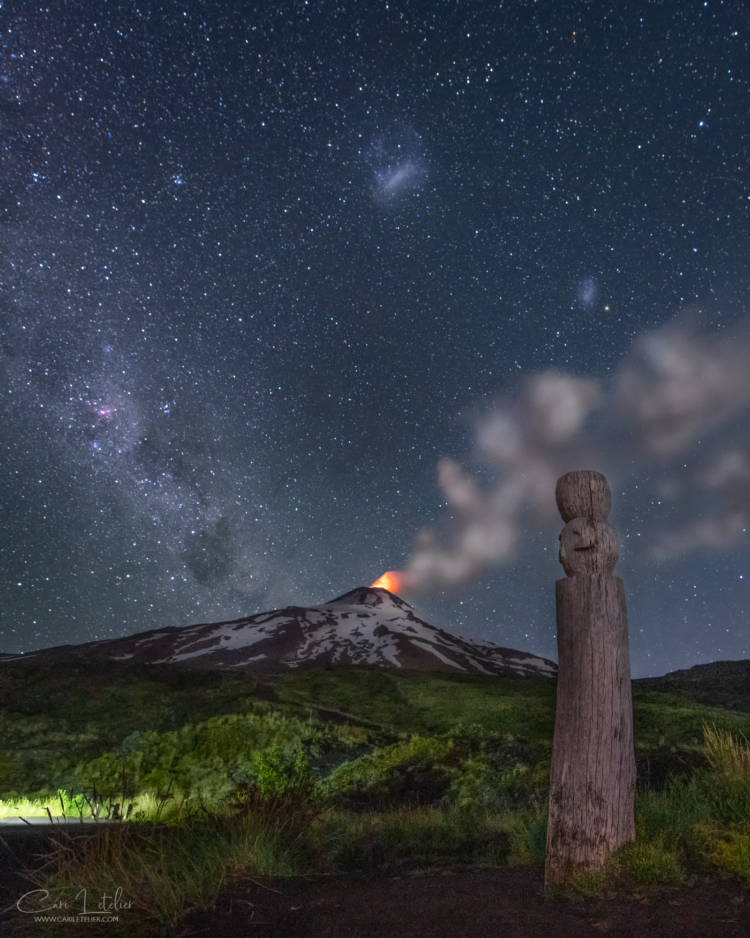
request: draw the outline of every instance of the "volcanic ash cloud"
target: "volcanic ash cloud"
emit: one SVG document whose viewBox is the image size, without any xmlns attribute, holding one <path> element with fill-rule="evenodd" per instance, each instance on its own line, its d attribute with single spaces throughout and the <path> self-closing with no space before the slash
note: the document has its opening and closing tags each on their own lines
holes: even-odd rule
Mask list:
<svg viewBox="0 0 750 938">
<path fill-rule="evenodd" d="M 426 590 L 452 588 L 479 575 L 489 565 L 508 562 L 516 555 L 531 518 L 539 528 L 559 521 L 554 500 L 555 481 L 565 472 L 582 467 L 602 471 L 615 489 L 626 485 L 635 473 L 648 472 L 649 484 L 640 487 L 642 503 L 633 506 L 642 523 L 644 557 L 669 557 L 695 547 L 720 547 L 737 541 L 750 521 L 750 451 L 736 442 L 746 438 L 750 413 L 750 322 L 746 321 L 718 335 L 701 333 L 694 318 L 684 317 L 639 338 L 608 384 L 551 370 L 527 378 L 514 397 L 503 399 L 489 412 L 475 419 L 476 459 L 494 468 L 497 481 L 484 487 L 453 460 L 440 460 L 437 479 L 448 505 L 448 514 L 438 526 L 418 532 L 407 568 L 396 573 L 403 590 Z M 647 508 L 655 498 L 673 503 L 684 524 L 649 522 Z M 698 441 L 710 456 L 694 458 Z"/>
</svg>

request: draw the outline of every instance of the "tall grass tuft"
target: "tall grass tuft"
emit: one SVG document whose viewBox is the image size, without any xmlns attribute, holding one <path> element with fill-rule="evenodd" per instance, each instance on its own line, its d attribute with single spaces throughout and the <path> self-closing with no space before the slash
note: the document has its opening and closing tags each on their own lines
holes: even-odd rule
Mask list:
<svg viewBox="0 0 750 938">
<path fill-rule="evenodd" d="M 707 768 L 695 770 L 691 775 L 671 778 L 662 790 L 637 793 L 635 806 L 636 840 L 624 845 L 611 856 L 603 870 L 581 876 L 574 886 L 580 893 L 591 894 L 598 892 L 623 873 L 642 885 L 679 885 L 689 882 L 692 871 L 709 864 L 735 876 L 750 880 L 750 744 L 745 738 L 739 739 L 728 732 L 704 724 L 703 751 Z"/>
<path fill-rule="evenodd" d="M 647 885 L 663 884 L 668 885 L 680 885 L 686 882 L 688 877 L 684 861 L 684 852 L 677 847 L 668 843 L 668 839 L 663 833 L 649 840 L 642 838 L 624 845 L 613 855 L 608 864 L 609 875 L 615 875 L 621 871 L 627 871 L 637 883 Z"/>
<path fill-rule="evenodd" d="M 704 725 L 704 748 L 706 757 L 711 767 L 715 773 L 726 778 L 741 781 L 750 781 L 750 742 L 743 736 L 744 742 L 735 739 L 731 733 L 724 731 L 718 731 L 715 726 Z"/>
<path fill-rule="evenodd" d="M 703 856 L 721 869 L 731 874 L 750 881 L 750 742 L 743 736 L 742 742 L 730 733 L 705 725 L 704 730 L 704 744 L 706 757 L 711 769 L 708 776 L 697 780 L 702 783 L 713 811 L 695 828 L 695 835 L 701 843 Z"/>
<path fill-rule="evenodd" d="M 185 820 L 175 826 L 135 825 L 122 824 L 103 827 L 93 836 L 73 837 L 63 833 L 55 836 L 44 867 L 33 874 L 38 884 L 53 894 L 72 898 L 85 888 L 90 895 L 114 894 L 119 888 L 123 901 L 135 903 L 126 913 L 129 924 L 150 922 L 165 926 L 173 926 L 187 910 L 211 905 L 219 892 L 244 875 L 289 876 L 300 872 L 307 866 L 300 828 L 292 819 L 283 820 L 269 815 L 243 813 L 230 816 Z"/>
<path fill-rule="evenodd" d="M 672 778 L 663 790 L 640 793 L 636 800 L 636 841 L 625 845 L 613 855 L 609 868 L 610 872 L 627 871 L 637 882 L 649 884 L 680 884 L 689 880 L 689 870 L 708 863 L 729 873 L 750 880 L 750 744 L 712 726 L 704 725 L 704 753 L 708 768 L 696 771 L 689 777 Z"/>
<path fill-rule="evenodd" d="M 511 865 L 529 865 L 538 866 L 543 865 L 545 857 L 548 817 L 548 805 L 546 804 L 521 810 L 505 812 L 501 818 L 509 839 L 508 862 Z"/>
</svg>

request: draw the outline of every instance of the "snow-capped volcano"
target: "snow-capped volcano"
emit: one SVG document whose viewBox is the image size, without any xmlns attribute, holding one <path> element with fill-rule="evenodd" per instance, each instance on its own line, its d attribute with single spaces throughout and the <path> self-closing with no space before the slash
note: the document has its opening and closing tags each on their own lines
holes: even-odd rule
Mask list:
<svg viewBox="0 0 750 938">
<path fill-rule="evenodd" d="M 552 662 L 537 656 L 457 637 L 418 618 L 407 603 L 386 589 L 359 587 L 329 602 L 314 607 L 290 607 L 227 622 L 158 629 L 117 639 L 47 649 L 22 655 L 1 655 L 0 661 L 64 659 L 126 661 L 144 664 L 177 664 L 204 669 L 233 669 L 266 672 L 316 665 L 360 665 L 434 671 L 450 671 L 493 675 L 556 676 L 557 666 Z"/>
</svg>

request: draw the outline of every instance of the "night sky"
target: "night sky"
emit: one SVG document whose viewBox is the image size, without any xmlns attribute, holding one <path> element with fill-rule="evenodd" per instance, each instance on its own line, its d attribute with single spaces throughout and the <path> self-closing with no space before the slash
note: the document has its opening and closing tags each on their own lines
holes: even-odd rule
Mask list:
<svg viewBox="0 0 750 938">
<path fill-rule="evenodd" d="M 404 596 L 427 620 L 463 635 L 556 658 L 554 582 L 559 576 L 554 480 L 570 468 L 600 468 L 610 479 L 629 608 L 633 674 L 642 677 L 707 661 L 748 657 L 750 487 L 750 175 L 750 12 L 743 0 L 599 3 L 540 0 L 285 2 L 26 3 L 2 0 L 0 9 L 0 650 L 5 653 L 124 635 L 161 626 L 224 620 L 282 606 L 321 603 L 392 570 L 403 570 Z"/>
</svg>

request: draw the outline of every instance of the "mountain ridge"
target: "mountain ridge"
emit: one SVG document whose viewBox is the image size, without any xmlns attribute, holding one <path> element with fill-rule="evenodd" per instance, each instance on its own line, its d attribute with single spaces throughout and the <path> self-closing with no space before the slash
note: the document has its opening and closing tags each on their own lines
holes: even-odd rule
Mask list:
<svg viewBox="0 0 750 938">
<path fill-rule="evenodd" d="M 0 664 L 21 660 L 128 661 L 140 664 L 174 664 L 203 669 L 229 669 L 260 673 L 320 665 L 362 665 L 409 670 L 446 671 L 491 675 L 556 676 L 557 664 L 540 656 L 466 639 L 434 626 L 417 616 L 407 602 L 383 588 L 360 587 L 315 607 L 292 606 L 223 622 L 159 628 L 124 637 L 73 645 L 64 645 L 16 655 L 0 654 Z"/>
</svg>

